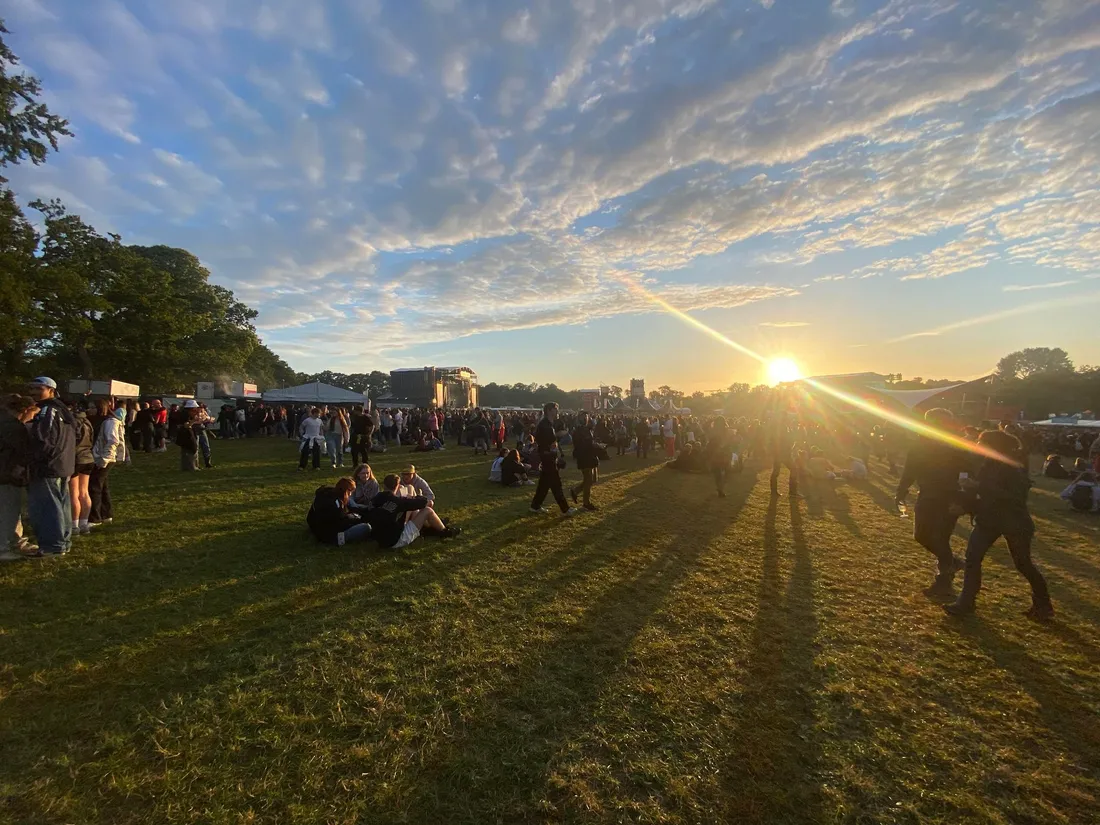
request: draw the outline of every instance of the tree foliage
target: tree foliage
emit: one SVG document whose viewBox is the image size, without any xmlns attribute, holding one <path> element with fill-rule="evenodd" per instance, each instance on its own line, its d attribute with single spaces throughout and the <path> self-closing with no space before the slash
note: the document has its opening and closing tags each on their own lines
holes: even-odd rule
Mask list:
<svg viewBox="0 0 1100 825">
<path fill-rule="evenodd" d="M 1071 374 L 1074 370 L 1073 364 L 1065 350 L 1060 348 L 1032 347 L 1008 354 L 999 361 L 997 367 L 997 376 L 1007 380 L 1018 379 L 1046 373 L 1053 374 Z"/>
<path fill-rule="evenodd" d="M 41 88 L 38 79 L 23 73 L 11 74 L 19 62 L 1 36 L 9 33 L 0 18 L 0 166 L 18 163 L 26 158 L 36 165 L 44 162 L 50 148 L 57 150 L 59 136 L 71 136 L 67 121 L 51 113 L 39 99 Z M 0 183 L 7 182 L 1 176 Z"/>
</svg>

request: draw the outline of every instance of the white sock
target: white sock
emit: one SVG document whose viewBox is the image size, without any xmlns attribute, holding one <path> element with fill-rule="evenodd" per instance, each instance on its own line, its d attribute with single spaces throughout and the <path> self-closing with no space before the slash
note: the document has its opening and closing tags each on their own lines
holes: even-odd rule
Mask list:
<svg viewBox="0 0 1100 825">
<path fill-rule="evenodd" d="M 78 527 L 81 529 L 88 527 L 89 523 L 88 519 L 78 519 Z"/>
</svg>

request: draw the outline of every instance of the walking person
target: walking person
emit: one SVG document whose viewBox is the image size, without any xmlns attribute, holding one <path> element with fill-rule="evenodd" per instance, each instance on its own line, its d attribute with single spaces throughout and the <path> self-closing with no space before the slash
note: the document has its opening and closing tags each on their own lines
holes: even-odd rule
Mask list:
<svg viewBox="0 0 1100 825">
<path fill-rule="evenodd" d="M 643 417 L 636 423 L 634 428 L 637 445 L 636 455 L 640 459 L 648 457 L 649 447 L 651 439 L 651 433 L 649 424 L 646 418 Z"/>
<path fill-rule="evenodd" d="M 89 523 L 91 527 L 113 523 L 113 506 L 109 486 L 110 469 L 117 463 L 124 463 L 128 453 L 124 430 L 124 420 L 126 412 L 122 407 L 108 413 L 100 426 L 93 448 L 94 467 L 89 480 L 89 492 L 91 500 Z"/>
<path fill-rule="evenodd" d="M 163 402 L 159 399 L 155 399 L 152 403 L 150 412 L 152 417 L 154 448 L 153 452 L 166 452 L 167 448 L 165 441 L 167 432 L 168 412 L 163 406 Z"/>
<path fill-rule="evenodd" d="M 920 436 L 909 450 L 895 496 L 895 502 L 902 507 L 913 483 L 918 484 L 919 492 L 914 511 L 914 539 L 937 558 L 937 576 L 925 593 L 934 597 L 954 597 L 953 582 L 956 572 L 964 568 L 964 562 L 952 554 L 950 540 L 959 516 L 963 514 L 959 485 L 960 474 L 968 471 L 970 464 L 969 456 L 959 449 L 927 436 Z M 933 427 L 945 430 L 954 423 L 954 416 L 947 409 L 935 408 L 925 414 L 925 422 Z"/>
<path fill-rule="evenodd" d="M 676 456 L 676 426 L 673 418 L 670 414 L 662 426 L 662 431 L 665 449 L 665 454 L 667 459 L 674 459 Z"/>
<path fill-rule="evenodd" d="M 782 412 L 777 412 L 775 421 L 770 424 L 770 441 L 769 448 L 772 454 L 772 470 L 770 478 L 770 492 L 772 497 L 779 497 L 778 480 L 782 466 L 787 468 L 789 474 L 788 483 L 788 495 L 792 498 L 798 498 L 798 472 L 794 455 L 795 447 L 793 436 Z"/>
<path fill-rule="evenodd" d="M 31 397 L 14 394 L 5 397 L 0 409 L 0 560 L 5 561 L 22 559 L 26 555 L 36 553 L 39 549 L 24 537 L 21 517 L 25 490 L 28 482 L 28 468 L 31 452 L 31 440 L 26 425 L 39 411 Z"/>
<path fill-rule="evenodd" d="M 573 516 L 580 510 L 569 507 L 563 491 L 559 463 L 561 459 L 554 424 L 558 416 L 558 404 L 551 402 L 544 405 L 542 418 L 536 428 L 535 437 L 540 463 L 540 473 L 535 493 L 530 506 L 531 513 L 543 513 L 548 512 L 542 506 L 547 494 L 551 493 L 564 516 Z"/>
<path fill-rule="evenodd" d="M 597 444 L 595 442 L 588 412 L 582 412 L 573 431 L 574 458 L 578 467 L 582 474 L 582 484 L 570 488 L 570 495 L 574 504 L 578 502 L 578 493 L 582 493 L 583 509 L 590 511 L 595 511 L 599 508 L 591 502 L 591 490 L 598 477 L 599 456 Z"/>
<path fill-rule="evenodd" d="M 350 436 L 351 458 L 352 464 L 357 466 L 368 460 L 374 429 L 373 421 L 367 412 L 365 405 L 352 414 L 350 422 Z"/>
<path fill-rule="evenodd" d="M 135 417 L 135 425 L 140 434 L 141 442 L 141 449 L 146 453 L 153 453 L 155 444 L 155 430 L 153 420 L 153 410 L 147 402 L 141 402 L 139 406 L 140 408 Z"/>
<path fill-rule="evenodd" d="M 28 557 L 60 556 L 71 550 L 72 534 L 72 515 L 68 481 L 75 469 L 76 422 L 67 408 L 57 397 L 57 384 L 49 377 L 39 377 L 28 383 L 28 393 L 36 402 L 38 411 L 27 425 L 31 440 L 31 454 L 29 466 L 28 505 L 29 518 L 40 546 L 37 551 L 25 553 Z"/>
<path fill-rule="evenodd" d="M 201 425 L 199 421 L 199 412 L 197 404 L 194 400 L 188 400 L 185 404 L 185 412 L 188 417 L 187 422 L 179 424 L 176 431 L 175 443 L 181 448 L 181 470 L 187 472 L 198 470 L 198 459 L 199 443 L 197 430 Z"/>
<path fill-rule="evenodd" d="M 987 458 L 978 470 L 976 479 L 965 479 L 961 484 L 977 494 L 972 511 L 976 521 L 967 546 L 963 587 L 958 599 L 943 609 L 951 615 L 962 616 L 974 611 L 982 580 L 981 567 L 986 553 L 1000 537 L 1004 537 L 1016 569 L 1030 584 L 1033 602 L 1025 615 L 1038 621 L 1048 621 L 1055 616 L 1046 581 L 1031 559 L 1031 544 L 1035 528 L 1026 503 L 1031 483 L 1025 468 L 1017 464 L 1017 458 L 1023 454 L 1019 439 L 1007 432 L 994 430 L 983 433 L 977 442 L 999 453 L 1005 459 Z"/>
<path fill-rule="evenodd" d="M 204 469 L 210 469 L 214 468 L 212 461 L 212 453 L 208 428 L 208 424 L 214 421 L 204 403 L 198 403 L 194 419 L 192 424 L 203 460 Z M 188 401 L 184 403 L 185 411 L 191 412 L 193 408 L 187 407 L 194 401 Z"/>
</svg>

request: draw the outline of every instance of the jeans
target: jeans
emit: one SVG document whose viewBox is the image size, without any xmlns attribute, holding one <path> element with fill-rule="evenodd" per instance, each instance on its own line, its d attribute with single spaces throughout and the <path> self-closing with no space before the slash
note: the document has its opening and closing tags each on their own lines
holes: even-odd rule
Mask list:
<svg viewBox="0 0 1100 825">
<path fill-rule="evenodd" d="M 360 541 L 366 541 L 372 536 L 372 529 L 370 523 L 363 523 L 354 525 L 343 532 L 345 544 Z"/>
<path fill-rule="evenodd" d="M 198 443 L 204 460 L 204 464 L 208 469 L 211 465 L 211 449 L 208 435 L 204 427 L 197 434 Z"/>
<path fill-rule="evenodd" d="M 55 478 L 33 480 L 28 487 L 28 513 L 42 552 L 61 554 L 71 549 L 72 535 L 72 513 L 68 479 Z"/>
<path fill-rule="evenodd" d="M 0 484 L 0 551 L 17 548 L 23 543 L 21 519 L 23 492 L 23 488 L 14 485 Z"/>
<path fill-rule="evenodd" d="M 797 495 L 798 489 L 798 485 L 797 472 L 790 460 L 784 460 L 777 457 L 773 459 L 773 465 L 770 480 L 770 489 L 773 494 L 777 493 L 778 489 L 778 479 L 780 472 L 782 466 L 786 466 L 789 472 L 788 489 L 789 495 L 793 496 Z"/>
<path fill-rule="evenodd" d="M 979 524 L 972 529 L 966 552 L 964 583 L 958 601 L 972 607 L 981 588 L 981 566 L 988 549 L 1003 535 L 1006 540 L 1009 551 L 1017 570 L 1028 582 L 1031 588 L 1033 606 L 1046 609 L 1051 603 L 1046 581 L 1031 559 L 1031 542 L 1033 531 L 1024 529 L 1006 531 Z"/>
<path fill-rule="evenodd" d="M 938 566 L 938 581 L 950 581 L 953 577 L 955 567 L 950 542 L 958 517 L 950 513 L 951 501 L 946 499 L 932 499 L 918 496 L 914 510 L 914 539 L 937 558 Z"/>
<path fill-rule="evenodd" d="M 331 458 L 333 467 L 339 466 L 343 466 L 342 450 L 343 444 L 343 437 L 341 432 L 330 432 L 325 435 L 325 439 L 329 456 Z"/>
<path fill-rule="evenodd" d="M 312 453 L 312 467 L 319 470 L 320 464 L 320 445 L 317 443 L 311 443 L 311 441 L 303 441 L 300 452 L 300 459 L 299 468 L 305 469 L 310 456 Z"/>
<path fill-rule="evenodd" d="M 92 471 L 89 481 L 89 493 L 91 500 L 91 508 L 88 520 L 93 523 L 99 523 L 113 518 L 113 510 L 109 486 L 109 474 L 112 464 L 108 464 L 104 467 L 96 466 Z"/>
<path fill-rule="evenodd" d="M 581 468 L 582 480 L 580 485 L 571 488 L 571 494 L 582 494 L 582 501 L 585 506 L 590 506 L 591 502 L 590 493 L 596 479 L 596 468 Z"/>
<path fill-rule="evenodd" d="M 365 434 L 356 434 L 351 436 L 351 460 L 353 465 L 358 466 L 359 463 L 368 461 L 371 440 L 369 435 Z"/>
</svg>

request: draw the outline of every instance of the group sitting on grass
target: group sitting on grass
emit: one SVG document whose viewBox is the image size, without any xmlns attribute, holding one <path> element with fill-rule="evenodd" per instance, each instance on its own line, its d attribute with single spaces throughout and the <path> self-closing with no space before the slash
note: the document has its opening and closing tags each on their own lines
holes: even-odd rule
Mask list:
<svg viewBox="0 0 1100 825">
<path fill-rule="evenodd" d="M 353 478 L 340 478 L 331 486 L 319 487 L 305 519 L 314 537 L 325 543 L 339 545 L 374 540 L 383 549 L 400 549 L 411 544 L 422 535 L 446 539 L 459 536 L 462 530 L 440 518 L 434 509 L 435 497 L 429 485 L 410 464 L 400 475 L 388 474 L 379 486 L 368 464 L 361 464 L 356 470 Z"/>
</svg>

